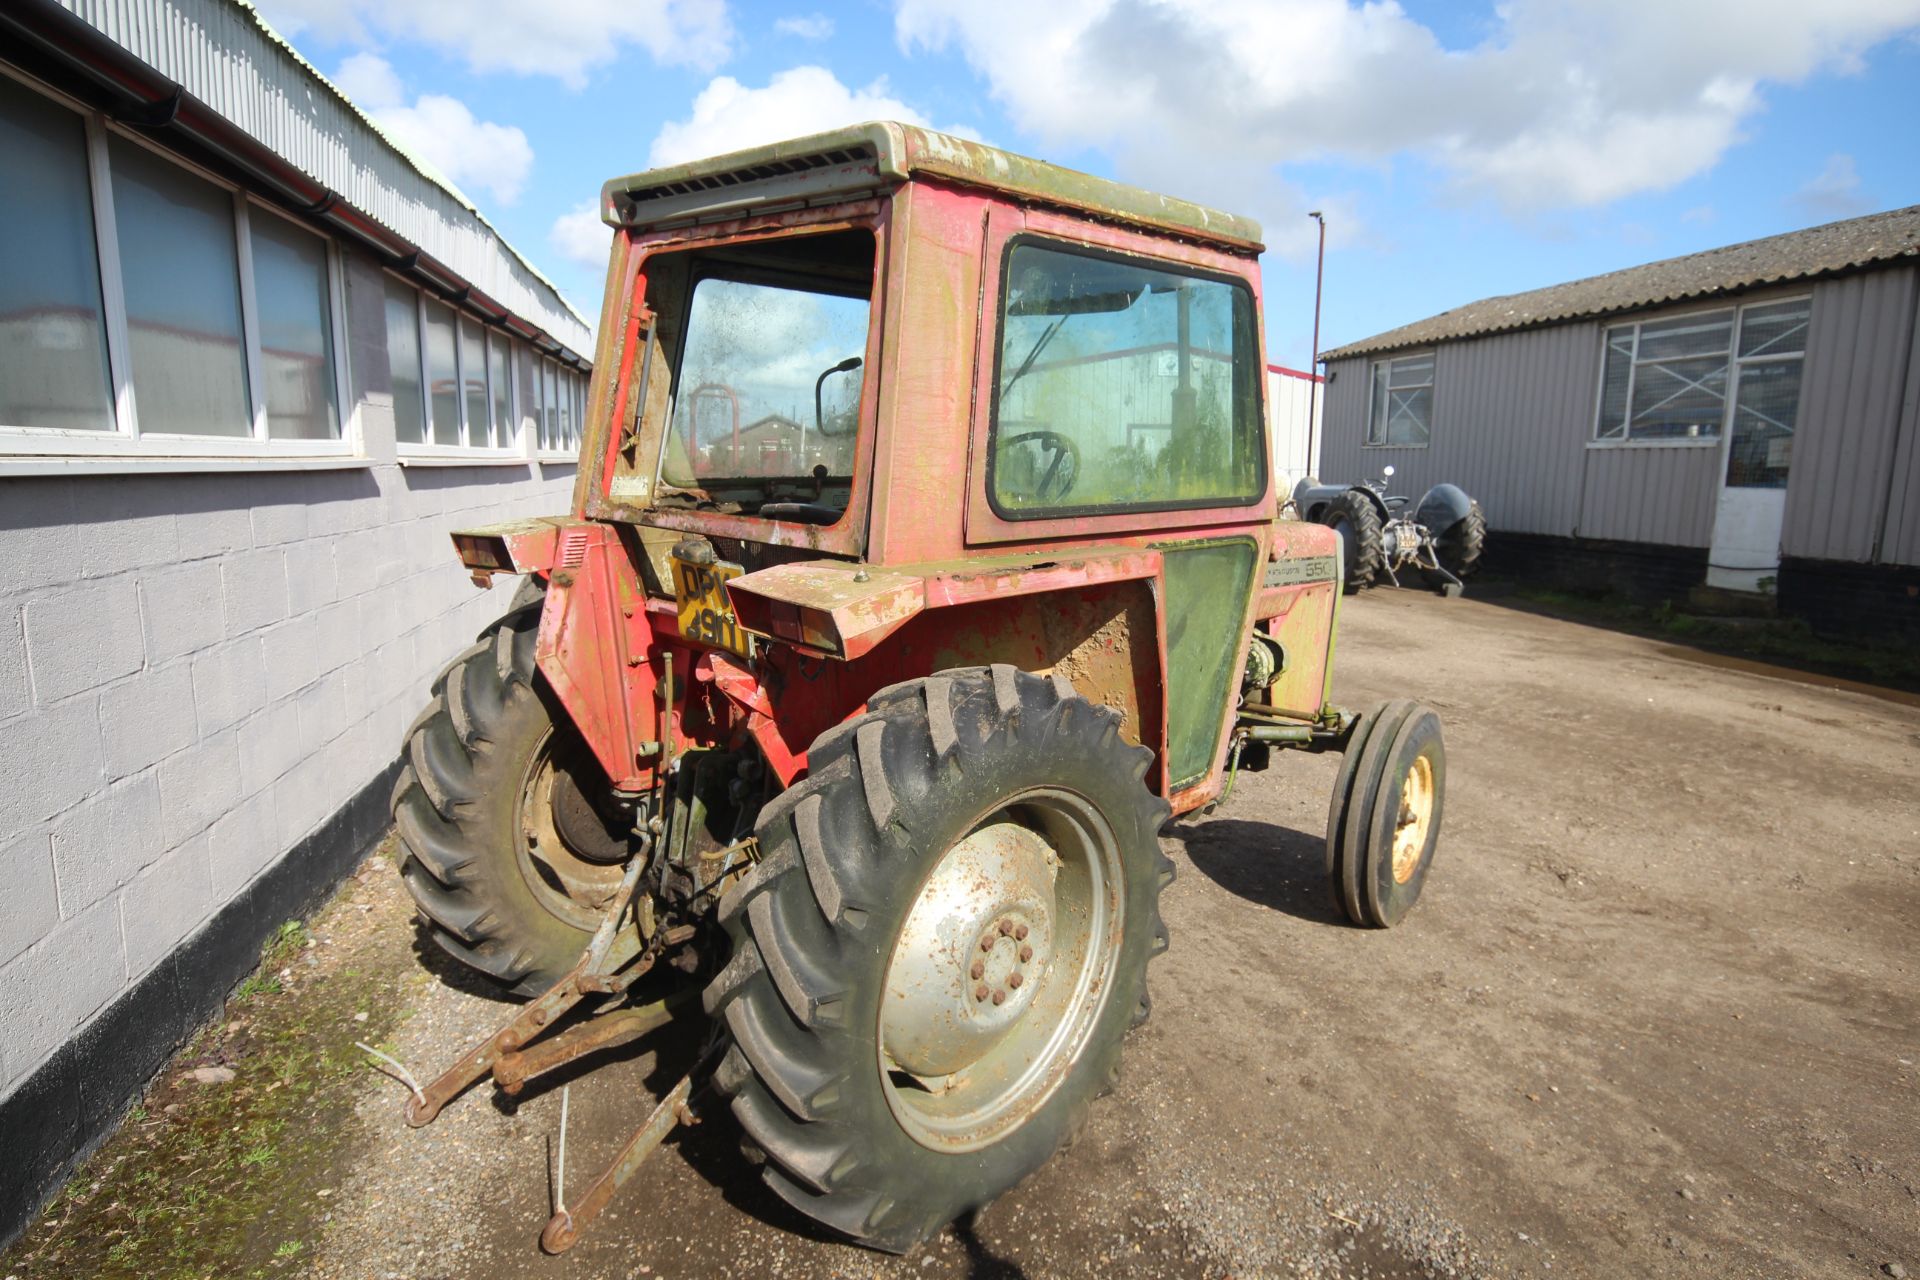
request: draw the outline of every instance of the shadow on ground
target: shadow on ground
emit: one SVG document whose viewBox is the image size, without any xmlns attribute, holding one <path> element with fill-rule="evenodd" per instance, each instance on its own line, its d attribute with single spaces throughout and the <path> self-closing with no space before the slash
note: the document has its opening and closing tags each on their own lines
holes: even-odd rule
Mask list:
<svg viewBox="0 0 1920 1280">
<path fill-rule="evenodd" d="M 1325 836 L 1306 833 L 1276 824 L 1234 819 L 1217 819 L 1174 824 L 1163 833 L 1182 842 L 1193 866 L 1221 887 L 1256 906 L 1278 911 L 1310 923 L 1347 927 L 1333 900 L 1324 867 Z"/>
</svg>

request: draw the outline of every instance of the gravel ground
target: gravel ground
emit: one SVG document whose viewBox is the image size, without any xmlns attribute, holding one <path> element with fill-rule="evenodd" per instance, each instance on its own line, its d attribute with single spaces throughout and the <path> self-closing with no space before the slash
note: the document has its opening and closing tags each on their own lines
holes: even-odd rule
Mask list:
<svg viewBox="0 0 1920 1280">
<path fill-rule="evenodd" d="M 829 1241 L 762 1191 L 724 1111 L 671 1139 L 572 1253 L 544 1260 L 534 1242 L 547 1213 L 549 1144 L 559 1131 L 560 1089 L 533 1092 L 513 1111 L 476 1089 L 418 1132 L 400 1121 L 403 1090 L 369 1075 L 336 1140 L 352 1171 L 334 1186 L 304 1274 L 353 1280 L 519 1277 L 881 1276 L 1582 1277 L 1866 1277 L 1920 1269 L 1920 1023 L 1915 941 L 1920 904 L 1920 707 L 1720 666 L 1656 642 L 1533 615 L 1488 601 L 1376 591 L 1346 604 L 1337 698 L 1356 707 L 1396 694 L 1428 700 L 1446 720 L 1450 783 L 1440 855 L 1420 909 L 1391 933 L 1346 928 L 1326 898 L 1320 850 L 1334 758 L 1280 757 L 1213 815 L 1176 823 L 1165 843 L 1182 874 L 1164 896 L 1173 949 L 1153 965 L 1154 1019 L 1130 1039 L 1123 1079 L 1078 1144 L 999 1202 L 902 1260 Z M 584 1185 L 699 1048 L 693 1036 L 670 1033 L 571 1082 L 570 1181 Z M 388 1042 L 423 1074 L 503 1018 L 508 1008 L 429 956 L 392 994 L 411 1012 Z M 397 890 L 370 907 L 397 950 L 415 945 Z"/>
</svg>

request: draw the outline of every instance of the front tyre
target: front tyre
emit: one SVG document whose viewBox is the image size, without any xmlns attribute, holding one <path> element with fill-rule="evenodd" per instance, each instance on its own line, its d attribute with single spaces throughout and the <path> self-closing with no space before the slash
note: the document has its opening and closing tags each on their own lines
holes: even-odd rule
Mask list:
<svg viewBox="0 0 1920 1280">
<path fill-rule="evenodd" d="M 809 753 L 809 777 L 767 806 L 758 825 L 763 860 L 720 907 L 734 957 L 707 990 L 708 1010 L 725 1018 L 734 1042 L 715 1078 L 750 1137 L 766 1154 L 765 1180 L 790 1205 L 868 1246 L 903 1253 L 967 1210 L 984 1206 L 1044 1163 L 1078 1128 L 1093 1098 L 1115 1078 L 1123 1034 L 1146 1013 L 1145 963 L 1167 945 L 1157 897 L 1173 873 L 1156 838 L 1169 809 L 1143 782 L 1152 754 L 1120 738 L 1118 717 L 1054 681 L 998 666 L 947 672 L 882 690 L 863 715 L 824 734 Z"/>
<path fill-rule="evenodd" d="M 1330 805 L 1325 864 L 1336 903 L 1350 922 L 1360 927 L 1389 928 L 1399 923 L 1418 901 L 1437 849 L 1444 806 L 1446 759 L 1439 716 L 1428 707 L 1406 700 L 1393 700 L 1361 717 L 1346 747 Z"/>
</svg>

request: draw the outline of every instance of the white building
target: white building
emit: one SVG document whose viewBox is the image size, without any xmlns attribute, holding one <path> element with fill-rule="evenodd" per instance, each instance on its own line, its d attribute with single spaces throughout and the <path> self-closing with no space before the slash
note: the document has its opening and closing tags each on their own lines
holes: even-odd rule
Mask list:
<svg viewBox="0 0 1920 1280">
<path fill-rule="evenodd" d="M 0 776 L 0 1134 L 0 1244 L 13 1238 L 61 1177 L 101 1138 L 185 1034 L 216 1010 L 274 925 L 312 905 L 385 829 L 397 746 L 436 669 L 507 602 L 470 584 L 445 535 L 451 528 L 566 508 L 591 330 L 455 188 L 389 140 L 243 5 L 226 0 L 42 1 L 0 9 Z"/>
</svg>

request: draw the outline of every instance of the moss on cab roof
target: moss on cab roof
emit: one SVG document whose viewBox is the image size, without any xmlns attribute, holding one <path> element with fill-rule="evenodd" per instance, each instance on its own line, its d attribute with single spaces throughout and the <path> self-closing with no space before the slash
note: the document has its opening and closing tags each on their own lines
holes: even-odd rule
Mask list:
<svg viewBox="0 0 1920 1280">
<path fill-rule="evenodd" d="M 869 123 L 616 178 L 603 187 L 602 216 L 612 226 L 644 227 L 739 214 L 762 204 L 888 187 L 921 176 L 1004 192 L 1021 200 L 1157 230 L 1255 255 L 1263 249 L 1256 221 L 924 128 L 889 121 Z"/>
</svg>

